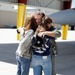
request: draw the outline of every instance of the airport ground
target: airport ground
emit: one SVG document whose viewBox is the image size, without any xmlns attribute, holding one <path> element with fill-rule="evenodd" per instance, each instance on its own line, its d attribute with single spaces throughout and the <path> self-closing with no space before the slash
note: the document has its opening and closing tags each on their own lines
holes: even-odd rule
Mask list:
<svg viewBox="0 0 75 75">
<path fill-rule="evenodd" d="M 16 75 L 17 66 L 15 56 L 15 52 L 17 48 L 19 41 L 16 40 L 17 35 L 16 34 L 16 30 L 14 29 L 0 29 L 0 75 Z M 58 53 L 59 53 L 57 57 L 56 55 L 56 71 L 57 75 L 75 75 L 75 31 L 68 31 L 67 40 L 62 40 L 61 37 L 56 40 L 58 47 Z M 31 67 L 29 75 L 33 75 L 32 69 Z"/>
</svg>

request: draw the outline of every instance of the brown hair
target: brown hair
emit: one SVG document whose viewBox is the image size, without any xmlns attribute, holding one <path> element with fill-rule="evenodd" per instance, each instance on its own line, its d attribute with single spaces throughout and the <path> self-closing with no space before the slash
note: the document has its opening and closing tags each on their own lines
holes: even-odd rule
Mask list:
<svg viewBox="0 0 75 75">
<path fill-rule="evenodd" d="M 50 18 L 46 18 L 44 21 L 44 23 L 45 25 L 53 23 L 52 19 Z"/>
<path fill-rule="evenodd" d="M 31 19 L 31 25 L 30 23 L 31 30 L 32 28 L 35 32 L 36 30 L 36 29 L 38 26 L 34 17 L 31 17 L 30 21 Z"/>
<path fill-rule="evenodd" d="M 26 27 L 29 23 L 30 27 L 30 29 L 33 29 L 35 33 L 37 26 L 38 26 L 34 17 L 33 16 L 31 17 L 26 17 L 25 25 Z"/>
<path fill-rule="evenodd" d="M 47 31 L 49 30 L 49 28 L 46 24 L 45 26 L 42 22 L 41 26 L 40 24 L 36 30 L 36 34 L 40 32 Z"/>
<path fill-rule="evenodd" d="M 49 27 L 43 23 L 40 25 L 40 26 L 44 28 L 46 31 L 49 30 Z"/>
</svg>

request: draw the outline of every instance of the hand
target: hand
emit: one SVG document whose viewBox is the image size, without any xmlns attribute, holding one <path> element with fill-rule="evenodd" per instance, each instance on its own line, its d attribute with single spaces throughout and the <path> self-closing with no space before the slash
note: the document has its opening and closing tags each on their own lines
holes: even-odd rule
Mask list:
<svg viewBox="0 0 75 75">
<path fill-rule="evenodd" d="M 20 32 L 17 28 L 17 33 L 20 34 Z"/>
</svg>

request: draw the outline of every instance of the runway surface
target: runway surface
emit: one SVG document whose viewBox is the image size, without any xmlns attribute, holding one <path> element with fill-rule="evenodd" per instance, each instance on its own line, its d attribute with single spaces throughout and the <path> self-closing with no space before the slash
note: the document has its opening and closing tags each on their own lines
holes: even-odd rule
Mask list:
<svg viewBox="0 0 75 75">
<path fill-rule="evenodd" d="M 56 58 L 56 71 L 58 74 L 65 75 L 75 75 L 75 41 L 71 41 L 69 42 L 61 42 L 57 43 L 58 45 L 58 52 L 59 52 L 57 57 Z"/>
<path fill-rule="evenodd" d="M 58 47 L 58 51 L 59 53 L 57 57 L 56 55 L 56 70 L 57 74 L 64 75 L 75 75 L 75 41 L 70 42 L 72 41 L 68 42 L 57 42 Z M 11 44 L 11 43 L 7 44 L 0 44 L 0 61 L 3 62 L 11 64 L 16 65 L 15 52 L 17 48 L 18 44 L 19 43 L 14 44 L 16 43 Z M 14 70 L 16 68 L 15 66 Z"/>
</svg>

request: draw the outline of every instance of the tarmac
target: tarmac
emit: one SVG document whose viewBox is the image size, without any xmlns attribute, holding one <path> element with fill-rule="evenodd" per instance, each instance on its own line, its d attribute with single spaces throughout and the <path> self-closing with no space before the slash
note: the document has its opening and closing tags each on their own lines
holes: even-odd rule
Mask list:
<svg viewBox="0 0 75 75">
<path fill-rule="evenodd" d="M 15 52 L 18 45 L 19 41 L 17 41 L 17 36 L 16 29 L 0 29 L 0 75 L 16 75 L 17 67 L 15 56 Z M 59 54 L 56 58 L 56 69 L 57 75 L 75 75 L 75 31 L 68 31 L 67 38 L 67 40 L 62 40 L 61 37 L 56 40 L 57 44 L 58 44 Z M 29 75 L 33 75 L 33 70 L 31 67 L 30 70 Z M 44 73 L 42 74 L 44 75 Z"/>
</svg>

